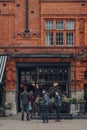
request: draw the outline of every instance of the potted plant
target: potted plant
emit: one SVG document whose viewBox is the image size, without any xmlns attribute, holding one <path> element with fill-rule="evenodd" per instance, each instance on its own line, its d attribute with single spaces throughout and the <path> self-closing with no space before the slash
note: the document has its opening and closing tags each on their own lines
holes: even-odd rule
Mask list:
<svg viewBox="0 0 87 130">
<path fill-rule="evenodd" d="M 85 100 L 83 99 L 78 99 L 78 104 L 84 104 L 85 102 Z"/>
</svg>

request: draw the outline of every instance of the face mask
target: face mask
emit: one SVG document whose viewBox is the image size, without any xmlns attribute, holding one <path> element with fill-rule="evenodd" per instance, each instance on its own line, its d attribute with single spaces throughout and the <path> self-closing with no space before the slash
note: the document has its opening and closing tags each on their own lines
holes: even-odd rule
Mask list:
<svg viewBox="0 0 87 130">
<path fill-rule="evenodd" d="M 58 95 L 58 93 L 55 94 Z"/>
</svg>

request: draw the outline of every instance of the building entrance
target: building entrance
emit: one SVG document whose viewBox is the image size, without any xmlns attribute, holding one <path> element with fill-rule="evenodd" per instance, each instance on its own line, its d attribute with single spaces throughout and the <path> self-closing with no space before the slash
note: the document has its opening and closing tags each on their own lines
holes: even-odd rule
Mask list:
<svg viewBox="0 0 87 130">
<path fill-rule="evenodd" d="M 27 82 L 26 83 L 28 87 L 28 92 L 33 91 L 33 92 L 35 96 L 36 98 L 38 94 L 39 95 L 41 96 L 42 92 L 44 89 L 48 91 L 50 95 L 53 94 L 54 94 L 54 92 L 58 90 L 61 93 L 67 95 L 68 98 L 70 95 L 70 90 L 69 92 L 70 86 L 70 66 L 67 62 L 67 64 L 61 63 L 63 64 L 55 63 L 31 63 L 25 66 L 25 64 L 18 64 L 18 69 L 17 67 L 18 71 L 18 96 L 19 98 L 20 94 L 23 90 L 23 88 L 21 88 L 21 83 Z M 18 111 L 20 111 L 20 101 L 18 101 Z M 56 88 L 54 85 L 56 82 L 58 85 Z"/>
</svg>

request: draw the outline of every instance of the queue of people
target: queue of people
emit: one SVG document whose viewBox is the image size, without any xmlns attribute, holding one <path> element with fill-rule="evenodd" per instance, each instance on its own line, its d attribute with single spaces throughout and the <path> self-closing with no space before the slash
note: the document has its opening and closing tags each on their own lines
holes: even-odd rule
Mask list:
<svg viewBox="0 0 87 130">
<path fill-rule="evenodd" d="M 20 94 L 21 106 L 21 119 L 23 122 L 24 118 L 24 114 L 26 111 L 26 118 L 28 121 L 32 118 L 32 114 L 33 106 L 35 99 L 35 97 L 31 91 L 30 95 L 27 91 L 27 87 L 24 83 L 23 85 L 24 91 Z M 45 90 L 43 90 L 42 93 L 42 99 L 41 103 L 42 109 L 42 122 L 44 123 L 48 123 L 48 119 L 49 107 L 49 93 Z M 56 120 L 54 121 L 59 122 L 60 122 L 61 117 L 60 113 L 61 101 L 60 96 L 58 92 L 56 92 L 55 95 L 55 104 L 56 116 Z"/>
</svg>

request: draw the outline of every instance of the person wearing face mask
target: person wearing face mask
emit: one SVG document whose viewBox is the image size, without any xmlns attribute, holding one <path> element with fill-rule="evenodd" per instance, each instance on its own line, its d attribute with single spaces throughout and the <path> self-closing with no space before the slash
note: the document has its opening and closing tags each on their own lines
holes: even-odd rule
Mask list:
<svg viewBox="0 0 87 130">
<path fill-rule="evenodd" d="M 55 121 L 58 122 L 60 122 L 60 118 L 61 118 L 60 114 L 61 102 L 61 98 L 58 92 L 56 92 L 55 95 L 55 103 L 56 115 L 57 117 Z"/>
</svg>

